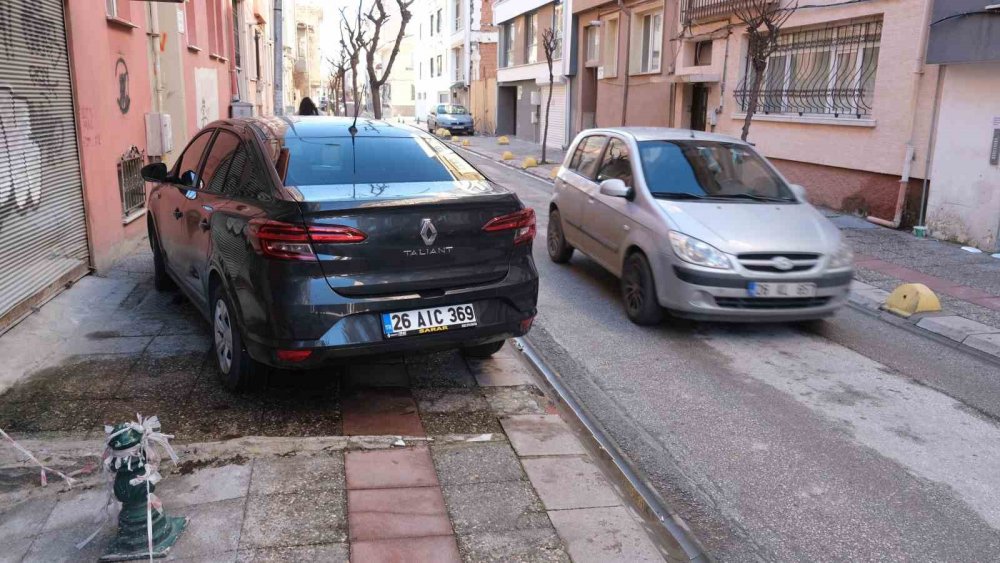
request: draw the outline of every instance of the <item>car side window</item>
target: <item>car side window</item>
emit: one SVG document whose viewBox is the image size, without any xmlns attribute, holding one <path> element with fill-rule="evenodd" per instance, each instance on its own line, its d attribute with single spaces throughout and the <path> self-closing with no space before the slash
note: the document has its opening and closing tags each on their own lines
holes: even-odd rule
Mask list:
<svg viewBox="0 0 1000 563">
<path fill-rule="evenodd" d="M 578 145 L 570 164 L 570 169 L 587 178 L 593 179 L 600 161 L 606 137 L 597 135 L 584 138 Z"/>
<path fill-rule="evenodd" d="M 225 183 L 224 192 L 232 197 L 251 199 L 265 202 L 274 200 L 269 180 L 269 176 L 261 161 L 245 142 L 234 155 Z"/>
<path fill-rule="evenodd" d="M 240 138 L 229 131 L 220 131 L 213 144 L 205 161 L 202 178 L 209 192 L 220 194 L 224 193 L 224 186 L 228 172 L 234 157 L 241 144 Z"/>
<path fill-rule="evenodd" d="M 199 167 L 206 148 L 211 139 L 215 129 L 203 131 L 191 141 L 178 161 L 175 171 L 176 177 L 185 180 L 185 176 L 196 179 L 199 171 Z M 200 188 L 197 182 L 191 182 L 188 187 Z"/>
<path fill-rule="evenodd" d="M 612 138 L 605 152 L 604 157 L 596 177 L 597 182 L 601 182 L 608 179 L 620 179 L 628 186 L 633 186 L 633 180 L 632 169 L 628 147 L 624 141 L 616 138 Z"/>
<path fill-rule="evenodd" d="M 444 114 L 445 112 L 445 106 L 443 105 L 438 105 L 436 109 L 436 113 L 440 114 Z"/>
</svg>

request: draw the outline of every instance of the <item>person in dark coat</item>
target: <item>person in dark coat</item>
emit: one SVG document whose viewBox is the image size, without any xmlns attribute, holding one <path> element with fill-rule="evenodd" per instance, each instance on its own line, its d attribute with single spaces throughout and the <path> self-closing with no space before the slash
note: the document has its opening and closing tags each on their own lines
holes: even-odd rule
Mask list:
<svg viewBox="0 0 1000 563">
<path fill-rule="evenodd" d="M 320 114 L 315 104 L 310 97 L 305 97 L 301 100 L 298 111 L 298 115 L 303 116 L 316 116 Z"/>
</svg>

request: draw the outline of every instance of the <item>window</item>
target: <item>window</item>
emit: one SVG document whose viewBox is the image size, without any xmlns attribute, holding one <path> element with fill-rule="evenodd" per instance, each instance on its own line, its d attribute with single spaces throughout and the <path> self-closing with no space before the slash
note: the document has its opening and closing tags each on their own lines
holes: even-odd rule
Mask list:
<svg viewBox="0 0 1000 563">
<path fill-rule="evenodd" d="M 117 166 L 117 172 L 122 204 L 122 216 L 125 220 L 131 215 L 145 208 L 145 184 L 141 174 L 141 169 L 143 165 L 143 152 L 133 145 L 127 152 L 120 157 Z"/>
<path fill-rule="evenodd" d="M 437 20 L 436 21 L 436 31 L 439 35 L 441 32 L 442 10 L 442 9 L 439 8 L 436 13 Z"/>
<path fill-rule="evenodd" d="M 416 92 L 415 85 L 411 84 L 411 92 L 410 99 L 412 100 L 416 99 Z"/>
<path fill-rule="evenodd" d="M 588 66 L 596 66 L 599 62 L 600 57 L 599 55 L 600 39 L 599 37 L 600 27 L 590 26 L 586 28 L 586 49 L 585 53 L 586 57 L 585 64 Z"/>
<path fill-rule="evenodd" d="M 500 54 L 501 59 L 500 64 L 501 67 L 508 67 L 513 65 L 514 49 L 513 49 L 516 38 L 516 27 L 513 22 L 506 22 L 501 25 L 501 36 L 502 46 Z"/>
<path fill-rule="evenodd" d="M 434 59 L 435 58 L 431 57 L 429 63 L 429 77 L 433 77 L 434 75 Z"/>
<path fill-rule="evenodd" d="M 455 82 L 463 81 L 463 64 L 462 53 L 461 49 L 456 48 L 452 50 L 452 60 L 454 64 L 453 78 Z"/>
<path fill-rule="evenodd" d="M 556 48 L 553 54 L 553 58 L 561 58 L 562 54 L 563 28 L 563 4 L 560 2 L 554 5 L 552 27 L 556 40 Z"/>
<path fill-rule="evenodd" d="M 434 31 L 435 27 L 434 22 L 434 14 L 430 14 L 430 20 L 429 35 L 432 36 L 434 35 Z"/>
<path fill-rule="evenodd" d="M 638 25 L 633 26 L 632 44 L 639 47 L 634 56 L 631 67 L 632 73 L 652 73 L 659 72 L 661 67 L 662 35 L 662 14 L 658 12 L 637 15 Z"/>
<path fill-rule="evenodd" d="M 457 31 L 463 29 L 462 6 L 462 0 L 454 0 L 453 9 L 454 7 L 454 30 Z"/>
<path fill-rule="evenodd" d="M 202 178 L 206 186 L 206 191 L 219 194 L 223 193 L 223 189 L 226 181 L 226 174 L 233 159 L 233 155 L 240 146 L 240 138 L 227 131 L 220 131 L 209 152 L 204 164 Z"/>
<path fill-rule="evenodd" d="M 603 27 L 604 29 L 604 49 L 602 62 L 603 74 L 605 78 L 617 76 L 617 70 L 618 49 L 619 41 L 618 37 L 619 23 L 619 19 L 617 17 L 605 20 Z"/>
<path fill-rule="evenodd" d="M 203 132 L 191 141 L 178 161 L 175 168 L 175 177 L 182 178 L 186 172 L 197 175 L 203 154 L 212 136 L 213 130 L 209 130 Z"/>
<path fill-rule="evenodd" d="M 870 116 L 873 104 L 874 84 L 877 71 L 882 21 L 870 21 L 808 30 L 790 30 L 783 32 L 779 39 L 779 46 L 769 58 L 762 82 L 757 111 L 766 114 L 820 115 L 861 118 Z M 747 61 L 743 70 L 744 77 L 734 93 L 742 110 L 746 112 L 754 72 Z"/>
<path fill-rule="evenodd" d="M 612 138 L 609 143 L 599 170 L 596 177 L 597 182 L 601 182 L 608 179 L 620 179 L 628 186 L 633 186 L 633 179 L 631 163 L 627 145 L 619 139 Z"/>
<path fill-rule="evenodd" d="M 710 66 L 712 63 L 712 57 L 713 41 L 709 40 L 705 41 L 700 41 L 694 44 L 694 66 Z"/>
<path fill-rule="evenodd" d="M 422 63 L 421 61 L 418 65 L 418 78 L 423 78 L 423 70 Z"/>
<path fill-rule="evenodd" d="M 538 16 L 536 12 L 525 16 L 524 20 L 525 28 L 525 59 L 528 64 L 537 62 L 538 52 L 538 46 L 537 42 L 538 36 Z"/>
<path fill-rule="evenodd" d="M 238 74 L 242 70 L 241 43 L 240 39 L 241 35 L 240 30 L 241 29 L 239 20 L 241 12 L 238 8 L 235 0 L 233 0 L 232 8 L 233 38 L 233 62 Z"/>
<path fill-rule="evenodd" d="M 597 166 L 601 159 L 602 153 L 606 138 L 598 135 L 587 137 L 580 141 L 575 151 L 569 167 L 570 169 L 587 178 L 593 178 L 596 171 Z"/>
<path fill-rule="evenodd" d="M 185 29 L 187 36 L 187 42 L 189 47 L 197 47 L 198 43 L 197 22 L 198 20 L 195 7 L 195 0 L 187 0 L 185 7 Z"/>
<path fill-rule="evenodd" d="M 218 33 L 216 17 L 217 16 L 216 7 L 216 0 L 206 0 L 207 8 L 208 38 L 208 46 L 210 53 L 218 53 L 217 49 Z"/>
<path fill-rule="evenodd" d="M 442 55 L 438 55 L 436 58 L 437 70 L 437 76 L 442 76 L 443 72 L 443 59 Z"/>
</svg>

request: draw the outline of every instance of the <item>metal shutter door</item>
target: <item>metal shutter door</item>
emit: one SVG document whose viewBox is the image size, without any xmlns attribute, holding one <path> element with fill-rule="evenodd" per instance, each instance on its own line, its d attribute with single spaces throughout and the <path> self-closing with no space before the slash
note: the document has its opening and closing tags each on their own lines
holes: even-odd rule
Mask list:
<svg viewBox="0 0 1000 563">
<path fill-rule="evenodd" d="M 565 141 L 565 99 L 566 85 L 554 85 L 552 92 L 551 114 L 548 131 L 548 146 L 561 149 L 564 145 Z M 548 99 L 548 83 L 540 87 L 540 91 L 542 107 L 543 125 L 544 123 L 545 105 Z"/>
<path fill-rule="evenodd" d="M 0 332 L 25 311 L 23 306 L 53 287 L 82 274 L 88 263 L 88 248 L 63 10 L 63 0 L 4 0 L 0 16 Z"/>
</svg>

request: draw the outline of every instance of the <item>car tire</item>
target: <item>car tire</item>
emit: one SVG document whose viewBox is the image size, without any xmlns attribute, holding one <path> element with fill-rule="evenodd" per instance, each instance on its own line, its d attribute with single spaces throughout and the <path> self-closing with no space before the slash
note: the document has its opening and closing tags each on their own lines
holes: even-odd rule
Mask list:
<svg viewBox="0 0 1000 563">
<path fill-rule="evenodd" d="M 175 284 L 167 272 L 166 269 L 156 230 L 151 218 L 148 219 L 148 236 L 153 257 L 153 278 L 155 291 L 162 292 L 175 288 Z"/>
<path fill-rule="evenodd" d="M 569 262 L 574 252 L 574 248 L 566 242 L 562 226 L 561 215 L 557 209 L 553 209 L 549 216 L 546 245 L 551 261 L 562 264 Z"/>
<path fill-rule="evenodd" d="M 505 340 L 500 340 L 500 341 L 484 344 L 466 347 L 462 348 L 462 352 L 464 356 L 476 359 L 485 359 L 490 357 L 499 351 L 505 345 Z"/>
<path fill-rule="evenodd" d="M 213 352 L 221 383 L 228 391 L 244 391 L 256 388 L 262 383 L 267 367 L 251 358 L 243 342 L 238 319 L 231 301 L 220 286 L 213 291 L 211 302 L 213 345 Z"/>
<path fill-rule="evenodd" d="M 623 269 L 621 280 L 621 287 L 623 300 L 628 318 L 635 324 L 646 326 L 659 324 L 663 319 L 664 313 L 658 302 L 653 275 L 647 259 L 643 253 L 635 252 L 627 257 Z"/>
</svg>

